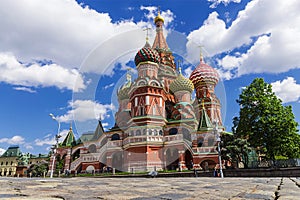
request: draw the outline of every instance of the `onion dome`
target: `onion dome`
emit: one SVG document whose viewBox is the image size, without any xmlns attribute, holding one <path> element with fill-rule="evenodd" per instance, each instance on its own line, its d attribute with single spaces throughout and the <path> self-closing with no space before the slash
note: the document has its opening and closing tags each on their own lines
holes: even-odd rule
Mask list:
<svg viewBox="0 0 300 200">
<path fill-rule="evenodd" d="M 170 85 L 170 90 L 174 93 L 178 91 L 184 91 L 182 90 L 189 91 L 191 94 L 194 89 L 194 85 L 193 85 L 192 81 L 187 78 L 184 77 L 181 73 L 181 71 L 179 75 Z"/>
<path fill-rule="evenodd" d="M 119 90 L 117 96 L 118 94 L 118 97 L 120 100 L 129 99 L 129 92 L 131 88 L 132 83 L 131 80 L 131 76 L 129 72 L 130 70 L 130 68 L 126 70 L 128 70 L 128 71 L 126 75 L 126 83 L 122 86 L 121 87 Z"/>
<path fill-rule="evenodd" d="M 147 41 L 144 47 L 138 51 L 135 57 L 135 64 L 137 67 L 139 63 L 148 61 L 152 62 L 159 63 L 160 59 L 160 57 L 157 51 L 151 48 L 150 43 L 149 45 L 148 41 Z"/>
<path fill-rule="evenodd" d="M 130 87 L 123 87 L 119 90 L 118 95 L 118 96 L 120 100 L 129 99 L 129 93 Z"/>
<path fill-rule="evenodd" d="M 200 63 L 191 74 L 189 79 L 192 81 L 195 86 L 199 83 L 202 82 L 207 83 L 211 83 L 214 85 L 216 85 L 217 84 L 219 80 L 219 76 L 217 71 L 215 69 L 204 62 L 202 57 L 201 55 L 200 62 Z"/>
<path fill-rule="evenodd" d="M 164 18 L 160 15 L 160 11 L 158 11 L 158 15 L 156 16 L 154 20 L 155 24 L 159 21 L 162 21 L 164 24 Z"/>
</svg>

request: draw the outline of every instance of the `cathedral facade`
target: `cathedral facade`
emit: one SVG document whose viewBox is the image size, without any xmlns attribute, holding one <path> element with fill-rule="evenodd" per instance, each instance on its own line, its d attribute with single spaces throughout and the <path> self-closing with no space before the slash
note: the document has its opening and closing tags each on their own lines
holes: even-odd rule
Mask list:
<svg viewBox="0 0 300 200">
<path fill-rule="evenodd" d="M 206 63 L 201 55 L 198 65 L 187 79 L 181 73 L 181 68 L 177 69 L 172 52 L 169 48 L 163 33 L 164 19 L 158 14 L 154 21 L 156 26 L 156 36 L 152 46 L 146 39 L 146 44 L 137 52 L 134 61 L 139 75 L 134 81 L 128 71 L 127 80 L 120 88 L 117 93 L 119 105 L 118 111 L 115 115 L 115 126 L 105 132 L 100 121 L 94 133 L 90 134 L 84 134 L 76 141 L 71 128 L 67 136 L 57 149 L 56 155 L 58 160 L 62 160 L 64 164 L 64 169 L 79 172 L 102 171 L 107 168 L 129 172 L 159 170 L 179 170 L 195 168 L 199 169 L 213 168 L 218 161 L 218 153 L 216 149 L 216 125 L 223 130 L 221 115 L 221 106 L 214 90 L 219 78 L 217 71 Z M 193 100 L 192 95 L 194 91 L 196 95 Z"/>
</svg>

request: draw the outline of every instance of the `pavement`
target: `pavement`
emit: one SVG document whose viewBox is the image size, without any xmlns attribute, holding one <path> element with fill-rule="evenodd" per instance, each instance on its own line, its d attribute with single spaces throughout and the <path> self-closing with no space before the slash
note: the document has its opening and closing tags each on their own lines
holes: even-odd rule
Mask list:
<svg viewBox="0 0 300 200">
<path fill-rule="evenodd" d="M 300 178 L 229 178 L 225 177 L 224 179 L 213 177 L 189 177 L 159 178 L 105 178 L 83 177 L 61 178 L 24 178 L 0 177 L 0 200 L 4 199 L 17 200 L 25 199 L 28 200 L 59 200 L 63 199 L 68 200 L 75 200 L 83 199 L 90 200 L 94 199 L 131 200 L 189 200 L 194 199 L 225 200 L 240 200 L 244 199 L 249 200 L 255 199 L 276 200 L 293 200 L 300 199 Z"/>
</svg>

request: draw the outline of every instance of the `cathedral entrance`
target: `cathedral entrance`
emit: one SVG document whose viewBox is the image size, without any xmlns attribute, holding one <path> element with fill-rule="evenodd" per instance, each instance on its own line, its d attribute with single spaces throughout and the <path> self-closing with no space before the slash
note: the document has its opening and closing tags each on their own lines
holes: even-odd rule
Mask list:
<svg viewBox="0 0 300 200">
<path fill-rule="evenodd" d="M 206 171 L 207 170 L 211 170 L 215 168 L 216 164 L 216 162 L 212 160 L 205 160 L 200 163 L 201 168 L 205 170 Z"/>
<path fill-rule="evenodd" d="M 193 167 L 193 159 L 191 154 L 189 150 L 186 150 L 185 153 L 185 162 L 186 166 L 190 171 Z"/>
<path fill-rule="evenodd" d="M 179 156 L 178 149 L 174 148 L 169 148 L 166 152 L 166 166 L 167 170 L 176 170 L 179 166 L 178 167 L 179 160 Z"/>
</svg>

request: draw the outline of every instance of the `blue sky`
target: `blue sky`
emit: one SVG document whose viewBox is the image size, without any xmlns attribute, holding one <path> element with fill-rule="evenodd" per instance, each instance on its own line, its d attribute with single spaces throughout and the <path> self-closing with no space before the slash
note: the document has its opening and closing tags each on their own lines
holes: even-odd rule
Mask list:
<svg viewBox="0 0 300 200">
<path fill-rule="evenodd" d="M 152 1 L 134 0 L 129 1 L 119 0 L 59 0 L 45 1 L 31 0 L 25 1 L 7 0 L 1 2 L 0 13 L 0 122 L 0 153 L 10 145 L 20 145 L 22 152 L 39 153 L 47 153 L 54 142 L 54 137 L 57 132 L 57 122 L 51 119 L 48 113 L 53 113 L 61 123 L 61 135 L 66 134 L 71 122 L 77 137 L 84 132 L 93 131 L 97 124 L 97 119 L 101 118 L 104 126 L 107 129 L 113 126 L 115 111 L 117 107 L 116 91 L 125 80 L 126 67 L 132 68 L 132 74 L 136 75 L 135 67 L 132 61 L 138 49 L 144 45 L 146 34 L 142 29 L 150 28 L 149 35 L 150 44 L 154 41 L 155 29 L 153 21 L 159 6 L 165 21 L 165 34 L 167 41 L 177 60 L 183 60 L 183 72 L 187 77 L 199 62 L 199 45 L 203 45 L 204 60 L 217 69 L 222 79 L 219 84 L 217 92 L 222 103 L 224 126 L 230 131 L 233 117 L 238 115 L 239 109 L 236 100 L 242 88 L 250 84 L 255 77 L 262 77 L 273 86 L 274 93 L 287 105 L 292 105 L 297 122 L 300 123 L 300 14 L 300 2 L 296 0 L 252 0 L 175 0 L 171 1 L 157 0 Z"/>
</svg>

